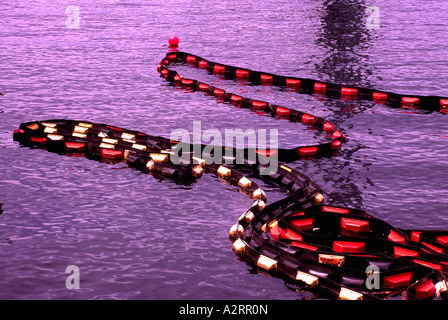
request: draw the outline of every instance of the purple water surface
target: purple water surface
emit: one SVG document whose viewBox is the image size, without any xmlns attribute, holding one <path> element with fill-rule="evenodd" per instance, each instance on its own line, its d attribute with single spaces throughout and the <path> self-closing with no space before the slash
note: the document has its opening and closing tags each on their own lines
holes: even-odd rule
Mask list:
<svg viewBox="0 0 448 320">
<path fill-rule="evenodd" d="M 279 128 L 281 145 L 292 146 L 322 139 L 299 124 L 257 116 L 250 112 L 219 103 L 203 94 L 176 90 L 157 75 L 156 66 L 168 50 L 167 38 L 174 33 L 180 38 L 180 49 L 223 63 L 280 74 L 287 74 L 412 94 L 448 95 L 446 1 L 376 1 L 381 20 L 379 29 L 367 30 L 365 8 L 372 3 L 361 1 L 200 1 L 77 0 L 70 3 L 80 8 L 80 29 L 67 29 L 67 1 L 21 1 L 3 0 L 0 24 L 0 92 L 6 94 L 0 98 L 0 203 L 4 203 L 0 223 L 0 299 L 306 299 L 312 294 L 289 288 L 283 280 L 257 274 L 234 256 L 228 237 L 229 228 L 251 204 L 251 200 L 209 175 L 188 187 L 162 182 L 121 165 L 111 166 L 81 158 L 72 158 L 22 147 L 12 140 L 12 133 L 22 122 L 55 118 L 77 119 L 114 125 L 166 137 L 176 128 L 191 129 L 193 121 L 201 121 L 204 129 L 253 128 Z M 282 92 L 277 89 L 245 87 L 249 96 L 261 95 L 265 98 L 307 112 L 329 118 L 340 126 L 350 139 L 336 158 L 297 162 L 293 164 L 323 187 L 328 203 L 361 208 L 399 227 L 448 228 L 447 194 L 448 168 L 448 117 L 442 114 L 389 108 L 363 101 L 348 102 Z M 77 265 L 80 270 L 80 289 L 68 290 L 65 285 L 67 265 Z M 274 187 L 265 186 L 270 202 L 285 195 Z"/>
</svg>

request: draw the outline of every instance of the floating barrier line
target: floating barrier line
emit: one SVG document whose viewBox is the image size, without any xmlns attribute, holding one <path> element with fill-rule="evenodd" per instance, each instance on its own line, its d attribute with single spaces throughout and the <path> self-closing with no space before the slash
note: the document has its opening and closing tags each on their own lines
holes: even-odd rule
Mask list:
<svg viewBox="0 0 448 320">
<path fill-rule="evenodd" d="M 188 79 L 184 78 L 176 72 L 167 68 L 170 63 L 177 62 L 185 62 L 210 71 L 216 74 L 223 74 L 227 75 L 227 66 L 222 65 L 218 65 L 202 58 L 181 52 L 169 53 L 159 64 L 157 69 L 163 77 L 174 84 L 183 88 L 195 91 L 200 91 L 213 96 L 222 101 L 230 103 L 241 108 L 248 108 L 253 110 L 262 111 L 278 118 L 286 119 L 292 122 L 300 122 L 311 128 L 324 132 L 330 142 L 306 146 L 299 146 L 291 149 L 281 148 L 275 150 L 278 154 L 280 161 L 289 162 L 306 158 L 312 158 L 331 157 L 340 149 L 342 144 L 346 141 L 346 136 L 340 131 L 338 127 L 327 119 L 309 114 L 293 109 L 263 101 L 247 98 L 237 94 L 229 92 L 206 83 L 193 79 Z M 251 79 L 251 73 L 247 70 L 245 70 L 249 76 L 244 79 Z M 236 75 L 238 70 L 232 66 Z M 260 153 L 269 151 L 260 151 Z"/>
<path fill-rule="evenodd" d="M 212 73 L 223 75 L 229 79 L 238 79 L 248 81 L 256 85 L 258 84 L 269 85 L 292 88 L 301 93 L 308 94 L 313 94 L 349 100 L 366 100 L 395 107 L 412 108 L 448 113 L 448 97 L 440 96 L 408 95 L 356 86 L 342 85 L 313 79 L 296 77 L 291 77 L 251 70 L 214 62 L 190 53 L 177 51 L 177 52 L 168 53 L 165 58 L 160 61 L 158 68 L 162 75 L 171 79 L 176 76 L 176 72 L 171 70 L 165 71 L 168 64 L 175 62 L 185 62 L 200 69 L 204 69 Z M 194 79 L 177 79 L 182 85 L 189 86 L 194 86 Z"/>
<path fill-rule="evenodd" d="M 205 146 L 201 144 L 200 155 L 186 151 L 186 162 L 174 164 L 173 157 L 179 151 L 177 142 L 164 138 L 113 126 L 82 121 L 59 119 L 22 123 L 14 133 L 14 139 L 24 145 L 70 156 L 80 156 L 107 163 L 126 162 L 129 166 L 160 179 L 169 179 L 177 183 L 186 184 L 194 183 L 206 173 L 215 175 L 222 182 L 230 185 L 254 200 L 253 205 L 239 217 L 236 223 L 230 228 L 229 235 L 234 253 L 261 272 L 276 276 L 303 288 L 343 300 L 400 299 L 410 300 L 447 299 L 448 249 L 448 230 L 412 230 L 396 228 L 362 210 L 325 204 L 322 190 L 310 178 L 285 164 L 290 161 L 333 156 L 347 139 L 338 127 L 326 119 L 267 102 L 250 99 L 193 79 L 185 79 L 168 67 L 174 63 L 188 63 L 229 79 L 237 78 L 259 84 L 286 86 L 302 92 L 332 95 L 338 90 L 340 95 L 355 98 L 382 98 L 381 102 L 393 103 L 397 101 L 412 102 L 403 96 L 353 87 L 346 87 L 299 78 L 283 77 L 215 63 L 188 53 L 176 52 L 167 54 L 156 68 L 163 78 L 185 89 L 204 92 L 234 105 L 263 111 L 276 117 L 298 122 L 325 133 L 330 142 L 315 145 L 275 150 L 255 150 L 260 158 L 267 157 L 277 150 L 279 163 L 277 171 L 264 174 L 267 168 L 262 161 L 254 163 L 248 160 L 249 149 L 243 149 L 244 163 L 228 163 L 229 159 L 222 158 L 224 165 L 209 162 L 208 156 L 202 153 Z M 288 194 L 284 199 L 268 204 L 265 193 L 251 177 L 267 181 L 283 188 Z M 418 106 L 434 110 L 433 102 L 443 99 L 439 97 L 418 97 Z M 250 173 L 243 176 L 242 171 Z"/>
</svg>

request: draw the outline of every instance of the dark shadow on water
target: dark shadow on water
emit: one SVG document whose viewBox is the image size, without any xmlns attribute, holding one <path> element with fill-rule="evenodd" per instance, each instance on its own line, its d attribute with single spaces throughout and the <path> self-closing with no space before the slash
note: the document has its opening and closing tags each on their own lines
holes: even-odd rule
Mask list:
<svg viewBox="0 0 448 320">
<path fill-rule="evenodd" d="M 315 43 L 323 50 L 322 60 L 314 66 L 320 79 L 335 83 L 359 86 L 371 87 L 373 71 L 369 63 L 368 49 L 371 45 L 372 31 L 367 28 L 366 23 L 367 14 L 366 9 L 370 3 L 366 4 L 363 0 L 327 0 L 323 2 L 320 19 L 321 23 L 321 31 Z M 355 207 L 363 207 L 362 194 L 356 175 L 356 169 L 349 167 L 354 155 L 359 149 L 364 148 L 359 141 L 345 144 L 336 159 L 323 159 L 312 165 L 317 167 L 318 172 L 322 172 L 321 179 L 332 182 L 332 190 L 327 193 L 327 203 Z M 360 101 L 346 101 L 324 97 L 323 102 L 326 108 L 333 111 L 332 120 L 337 124 L 342 123 L 341 128 L 350 140 L 350 128 L 344 128 L 343 122 L 365 109 L 365 105 Z M 305 169 L 310 165 L 304 164 Z"/>
<path fill-rule="evenodd" d="M 368 64 L 369 60 L 368 50 L 370 45 L 372 31 L 366 27 L 366 20 L 367 16 L 366 11 L 367 6 L 364 1 L 356 0 L 346 0 L 342 1 L 334 0 L 328 0 L 323 3 L 323 14 L 321 17 L 321 35 L 316 39 L 316 44 L 321 47 L 324 52 L 324 58 L 320 63 L 315 64 L 315 68 L 322 78 L 326 78 L 332 82 L 343 84 L 370 86 L 372 71 Z"/>
</svg>

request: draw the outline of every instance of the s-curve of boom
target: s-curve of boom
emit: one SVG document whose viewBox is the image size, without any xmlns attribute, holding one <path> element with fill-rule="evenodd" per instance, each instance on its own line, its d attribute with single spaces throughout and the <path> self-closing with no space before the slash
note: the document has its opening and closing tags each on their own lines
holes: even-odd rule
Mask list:
<svg viewBox="0 0 448 320">
<path fill-rule="evenodd" d="M 303 78 L 288 77 L 220 64 L 186 52 L 170 52 L 163 58 L 157 68 L 160 75 L 175 86 L 192 91 L 199 91 L 236 106 L 264 112 L 275 117 L 303 124 L 324 134 L 328 142 L 286 149 L 239 149 L 244 156 L 243 163 L 229 163 L 228 158 L 220 163 L 209 161 L 213 154 L 202 153 L 206 146 L 200 145 L 200 154 L 188 151 L 181 142 L 105 124 L 98 124 L 83 120 L 54 119 L 22 123 L 14 133 L 14 139 L 27 146 L 31 146 L 66 155 L 81 155 L 94 160 L 110 163 L 124 162 L 140 171 L 183 184 L 193 183 L 206 174 L 212 174 L 234 186 L 254 200 L 253 205 L 240 216 L 229 232 L 233 251 L 243 260 L 263 272 L 282 278 L 303 288 L 324 293 L 336 299 L 355 300 L 386 299 L 447 299 L 448 251 L 448 230 L 403 229 L 394 227 L 362 210 L 326 204 L 320 187 L 309 178 L 287 164 L 293 161 L 335 156 L 346 140 L 342 130 L 327 119 L 286 107 L 245 97 L 197 80 L 185 78 L 170 67 L 175 64 L 185 64 L 228 79 L 238 79 L 254 85 L 269 85 L 287 87 L 300 93 L 324 95 L 352 99 L 363 99 L 400 107 L 413 107 L 448 113 L 448 98 L 436 96 L 410 96 L 358 87 L 350 87 Z M 282 187 L 287 194 L 282 200 L 268 204 L 265 192 L 252 180 L 240 171 Z M 266 161 L 249 161 L 249 154 L 256 154 L 259 159 L 278 161 L 277 169 L 266 173 Z M 180 155 L 185 160 L 179 163 L 172 160 Z M 224 150 L 221 145 L 212 150 Z"/>
</svg>

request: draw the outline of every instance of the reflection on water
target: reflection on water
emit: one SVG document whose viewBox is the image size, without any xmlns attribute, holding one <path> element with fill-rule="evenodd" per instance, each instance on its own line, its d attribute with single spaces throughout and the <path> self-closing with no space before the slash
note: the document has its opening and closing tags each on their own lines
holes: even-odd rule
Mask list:
<svg viewBox="0 0 448 320">
<path fill-rule="evenodd" d="M 367 52 L 371 45 L 371 31 L 366 28 L 366 6 L 364 1 L 354 0 L 341 1 L 327 0 L 322 3 L 320 20 L 321 28 L 319 33 L 315 40 L 316 45 L 321 49 L 321 58 L 314 65 L 320 79 L 336 83 L 359 86 L 371 86 L 372 72 L 369 64 Z M 352 167 L 351 161 L 337 161 L 318 161 L 312 166 L 317 166 L 324 173 L 324 181 L 335 181 L 329 189 L 327 195 L 329 201 L 335 204 L 354 207 L 364 207 L 362 193 L 357 183 L 357 172 Z M 331 117 L 338 123 L 342 123 L 348 119 L 355 116 L 355 110 L 363 108 L 365 103 L 356 101 L 346 101 L 324 100 L 324 104 L 334 112 Z M 349 147 L 342 150 L 343 159 L 353 159 L 353 155 L 363 147 L 362 141 L 349 141 Z M 350 137 L 350 131 L 345 133 Z"/>
<path fill-rule="evenodd" d="M 361 86 L 370 86 L 370 82 L 372 71 L 369 65 L 369 58 L 368 51 L 372 43 L 370 43 L 372 30 L 366 29 L 366 5 L 364 1 L 354 0 L 341 1 L 327 0 L 323 2 L 321 21 L 321 31 L 319 35 L 316 39 L 316 44 L 323 50 L 323 58 L 314 65 L 319 75 L 322 75 L 322 79 L 327 79 L 333 83 L 349 84 Z"/>
</svg>

